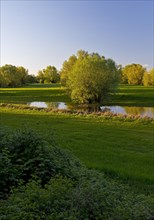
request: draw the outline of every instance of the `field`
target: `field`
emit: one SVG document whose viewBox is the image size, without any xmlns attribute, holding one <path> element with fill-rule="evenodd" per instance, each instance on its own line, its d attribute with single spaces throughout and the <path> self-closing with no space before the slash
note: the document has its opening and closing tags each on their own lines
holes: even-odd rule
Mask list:
<svg viewBox="0 0 154 220">
<path fill-rule="evenodd" d="M 116 94 L 111 96 L 111 99 L 109 104 L 113 105 L 130 106 L 135 106 L 154 107 L 154 100 L 153 102 L 154 94 L 154 87 L 137 86 L 125 85 L 121 85 L 118 90 Z"/>
<path fill-rule="evenodd" d="M 153 166 L 153 146 L 154 142 L 153 121 L 139 120 L 126 120 L 119 118 L 108 118 L 90 115 L 72 115 L 61 113 L 56 113 L 34 110 L 14 109 L 3 107 L 1 107 L 1 124 L 12 128 L 29 127 L 37 131 L 49 140 L 52 135 L 54 135 L 60 147 L 68 149 L 80 159 L 87 167 L 97 169 L 103 171 L 110 177 L 118 177 L 120 180 L 128 182 L 140 191 L 151 192 L 154 183 Z M 65 90 L 59 85 L 52 87 L 48 85 L 44 86 L 37 85 L 33 85 L 33 87 L 19 88 L 1 89 L 1 102 L 9 103 L 13 102 L 22 103 L 33 101 L 57 101 L 70 102 L 70 100 L 66 94 Z M 153 88 L 149 88 L 128 86 L 121 86 L 118 95 L 113 97 L 113 103 L 124 105 L 129 104 L 136 104 L 136 106 L 153 106 L 152 96 Z"/>
<path fill-rule="evenodd" d="M 71 101 L 69 97 L 68 97 L 64 88 L 59 84 L 52 85 L 48 84 L 43 85 L 39 84 L 34 84 L 32 85 L 27 86 L 20 88 L 12 88 L 0 89 L 0 98 L 2 103 L 23 103 L 35 101 L 58 102 L 65 102 L 70 103 Z M 110 98 L 103 104 L 110 105 L 132 106 L 144 106 L 153 107 L 154 105 L 153 99 L 154 95 L 154 87 L 135 86 L 121 85 L 118 90 L 116 94 L 112 94 Z"/>
</svg>

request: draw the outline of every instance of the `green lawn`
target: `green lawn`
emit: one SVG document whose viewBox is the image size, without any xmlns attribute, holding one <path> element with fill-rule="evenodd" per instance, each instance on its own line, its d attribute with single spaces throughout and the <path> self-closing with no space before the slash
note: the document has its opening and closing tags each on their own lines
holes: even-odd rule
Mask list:
<svg viewBox="0 0 154 220">
<path fill-rule="evenodd" d="M 60 84 L 31 84 L 33 85 L 28 85 L 24 87 L 16 88 L 1 88 L 0 91 L 0 97 L 1 103 L 24 103 L 36 101 L 53 102 L 70 102 L 70 98 L 68 97 L 64 88 L 62 88 Z"/>
<path fill-rule="evenodd" d="M 13 128 L 19 128 L 24 126 L 29 128 L 33 128 L 48 139 L 54 134 L 56 135 L 56 139 L 61 147 L 70 150 L 88 167 L 104 171 L 108 174 L 118 176 L 122 179 L 134 184 L 139 188 L 143 188 L 148 190 L 151 189 L 151 185 L 154 184 L 153 165 L 154 160 L 153 155 L 154 134 L 153 129 L 153 122 L 139 121 L 136 120 L 132 122 L 121 121 L 117 119 L 105 119 L 100 117 L 84 116 L 78 116 L 66 114 L 59 114 L 48 112 L 50 113 L 34 110 L 25 110 L 1 108 L 1 124 Z"/>
<path fill-rule="evenodd" d="M 70 103 L 71 101 L 67 94 L 66 93 L 65 89 L 59 84 L 31 84 L 33 85 L 28 85 L 24 87 L 18 88 L 1 88 L 0 91 L 0 98 L 2 103 L 25 103 L 34 101 L 55 102 L 65 102 Z M 135 86 L 125 85 L 120 85 L 118 90 L 116 94 L 111 95 L 111 96 L 108 101 L 105 102 L 106 105 L 112 105 L 131 106 L 143 106 L 154 107 L 154 100 L 153 102 L 154 94 L 154 87 Z"/>
<path fill-rule="evenodd" d="M 137 86 L 125 85 L 120 85 L 118 91 L 117 89 L 117 93 L 112 95 L 109 104 L 112 105 L 131 106 L 135 106 L 154 107 L 154 87 Z"/>
</svg>

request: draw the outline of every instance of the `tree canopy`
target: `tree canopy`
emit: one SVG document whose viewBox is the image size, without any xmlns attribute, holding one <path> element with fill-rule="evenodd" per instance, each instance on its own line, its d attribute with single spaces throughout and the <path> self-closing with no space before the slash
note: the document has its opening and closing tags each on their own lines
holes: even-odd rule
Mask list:
<svg viewBox="0 0 154 220">
<path fill-rule="evenodd" d="M 28 69 L 27 71 L 24 67 L 20 66 L 18 67 L 11 65 L 5 64 L 7 65 L 5 65 L 1 67 L 0 68 L 0 87 L 14 87 L 22 85 L 26 83 L 27 81 L 28 73 Z"/>
<path fill-rule="evenodd" d="M 126 83 L 134 85 L 142 85 L 143 78 L 145 70 L 146 70 L 142 65 L 138 64 L 130 64 L 128 65 L 127 65 L 123 68 L 122 73 L 122 83 Z"/>
<path fill-rule="evenodd" d="M 68 79 L 68 76 L 71 71 L 73 67 L 73 66 L 77 60 L 77 57 L 74 55 L 73 55 L 71 56 L 70 57 L 68 61 L 64 60 L 66 61 L 64 61 L 62 69 L 60 73 L 60 80 L 62 85 L 65 86 L 66 86 L 66 83 Z"/>
<path fill-rule="evenodd" d="M 60 78 L 58 71 L 57 71 L 56 67 L 52 66 L 47 66 L 46 69 L 40 70 L 37 75 L 37 79 L 38 79 L 40 83 L 54 83 L 59 82 Z"/>
<path fill-rule="evenodd" d="M 89 54 L 88 52 L 82 51 L 78 51 L 77 55 L 75 60 L 75 56 L 71 56 L 68 61 L 67 60 L 63 66 L 63 67 L 70 62 L 70 58 L 74 57 L 75 62 L 74 62 L 70 69 L 71 70 L 67 69 L 66 86 L 67 87 L 73 101 L 77 103 L 85 104 L 101 104 L 103 101 L 111 91 L 111 89 L 115 88 L 118 83 L 119 79 L 119 71 L 118 67 L 112 59 L 105 59 L 105 57 L 100 55 L 96 53 Z M 62 69 L 62 72 L 64 72 L 64 69 Z"/>
<path fill-rule="evenodd" d="M 154 86 L 154 68 L 153 68 L 150 70 L 145 72 L 143 78 L 143 85 L 146 86 Z"/>
</svg>

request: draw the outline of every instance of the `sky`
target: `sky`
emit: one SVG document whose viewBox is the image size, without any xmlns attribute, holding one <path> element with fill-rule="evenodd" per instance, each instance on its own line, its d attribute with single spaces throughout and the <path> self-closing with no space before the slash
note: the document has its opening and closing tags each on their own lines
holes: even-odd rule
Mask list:
<svg viewBox="0 0 154 220">
<path fill-rule="evenodd" d="M 64 61 L 81 49 L 88 51 L 89 53 L 96 52 L 108 58 L 112 58 L 117 64 L 125 65 L 133 63 L 138 63 L 152 69 L 154 65 L 154 9 L 154 0 L 101 0 L 97 1 L 79 0 L 66 1 L 38 0 L 1 0 L 1 4 L 0 47 L 1 56 L 0 57 L 0 65 L 10 64 L 18 66 L 23 66 L 28 69 L 30 74 L 37 74 L 38 70 L 45 68 L 49 65 L 55 66 L 59 71 Z"/>
</svg>

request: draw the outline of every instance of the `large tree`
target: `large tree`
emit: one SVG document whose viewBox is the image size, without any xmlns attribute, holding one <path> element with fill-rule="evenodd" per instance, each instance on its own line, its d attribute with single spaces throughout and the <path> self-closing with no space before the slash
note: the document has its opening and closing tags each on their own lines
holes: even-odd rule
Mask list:
<svg viewBox="0 0 154 220">
<path fill-rule="evenodd" d="M 118 67 L 112 59 L 105 59 L 105 57 L 98 54 L 97 53 L 89 54 L 86 52 L 82 51 L 78 56 L 76 61 L 68 75 L 68 79 L 67 80 L 66 85 L 70 93 L 72 100 L 78 103 L 87 104 L 101 104 L 110 92 L 117 84 L 119 80 L 119 72 Z"/>
<path fill-rule="evenodd" d="M 142 85 L 143 78 L 145 70 L 145 69 L 142 65 L 138 64 L 131 64 L 127 65 L 123 68 L 122 73 L 122 79 L 123 81 L 121 82 L 130 84 L 135 85 Z"/>
</svg>

